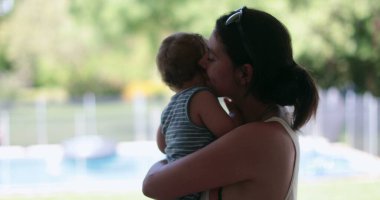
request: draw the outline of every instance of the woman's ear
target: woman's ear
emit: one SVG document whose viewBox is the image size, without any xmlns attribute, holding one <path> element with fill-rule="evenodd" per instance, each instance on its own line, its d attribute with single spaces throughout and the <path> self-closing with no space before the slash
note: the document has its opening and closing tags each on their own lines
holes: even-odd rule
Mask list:
<svg viewBox="0 0 380 200">
<path fill-rule="evenodd" d="M 252 80 L 253 73 L 253 69 L 251 64 L 245 64 L 240 67 L 240 80 L 242 85 L 246 86 L 250 85 L 249 84 Z"/>
</svg>

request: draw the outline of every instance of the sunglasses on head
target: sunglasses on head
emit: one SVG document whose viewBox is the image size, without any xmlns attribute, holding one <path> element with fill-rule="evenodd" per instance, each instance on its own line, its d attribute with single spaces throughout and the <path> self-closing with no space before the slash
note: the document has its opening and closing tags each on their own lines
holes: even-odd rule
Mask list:
<svg viewBox="0 0 380 200">
<path fill-rule="evenodd" d="M 244 13 L 244 11 L 247 9 L 244 5 L 243 7 L 235 11 L 235 13 L 228 17 L 228 18 L 225 23 L 226 27 L 227 26 L 234 23 L 238 24 L 237 25 L 238 31 L 240 35 L 241 40 L 243 44 L 243 46 L 251 61 L 251 64 L 254 60 L 254 57 L 252 52 L 248 44 L 247 43 L 248 39 L 246 38 L 245 33 L 242 26 L 242 21 L 241 23 Z"/>
</svg>

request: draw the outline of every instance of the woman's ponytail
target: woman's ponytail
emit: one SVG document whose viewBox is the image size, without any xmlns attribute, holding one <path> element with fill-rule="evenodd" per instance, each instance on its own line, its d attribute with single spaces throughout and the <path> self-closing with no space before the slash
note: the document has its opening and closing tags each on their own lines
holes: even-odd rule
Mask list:
<svg viewBox="0 0 380 200">
<path fill-rule="evenodd" d="M 309 121 L 312 116 L 315 116 L 317 110 L 319 99 L 318 90 L 316 85 L 310 74 L 303 68 L 297 65 L 295 72 L 295 80 L 298 84 L 298 88 L 297 93 L 295 97 L 294 107 L 293 120 L 292 129 L 296 130 L 300 128 Z"/>
</svg>

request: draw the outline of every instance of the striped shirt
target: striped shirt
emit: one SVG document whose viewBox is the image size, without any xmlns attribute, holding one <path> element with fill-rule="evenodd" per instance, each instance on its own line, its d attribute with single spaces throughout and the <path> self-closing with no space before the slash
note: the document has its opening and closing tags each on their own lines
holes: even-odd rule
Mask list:
<svg viewBox="0 0 380 200">
<path fill-rule="evenodd" d="M 199 149 L 205 146 L 214 140 L 215 136 L 205 127 L 198 126 L 191 122 L 189 111 L 189 107 L 191 99 L 193 95 L 200 91 L 207 90 L 209 89 L 205 87 L 193 87 L 184 90 L 174 95 L 169 103 L 162 113 L 161 118 L 162 133 L 165 135 L 166 146 L 165 151 L 167 159 L 170 162 L 194 152 Z"/>
</svg>

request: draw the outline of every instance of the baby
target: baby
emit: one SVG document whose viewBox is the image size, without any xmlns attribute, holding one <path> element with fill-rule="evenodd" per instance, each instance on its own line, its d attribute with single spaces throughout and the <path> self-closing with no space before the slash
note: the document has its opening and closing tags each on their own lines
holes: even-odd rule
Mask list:
<svg viewBox="0 0 380 200">
<path fill-rule="evenodd" d="M 157 143 L 160 150 L 166 154 L 168 162 L 172 162 L 178 159 L 196 151 L 238 126 L 240 122 L 234 120 L 224 111 L 217 98 L 213 93 L 206 85 L 206 76 L 204 70 L 199 63 L 203 56 L 207 56 L 207 47 L 205 39 L 200 34 L 186 33 L 173 33 L 162 41 L 156 60 L 157 66 L 163 81 L 175 92 L 170 101 L 162 113 L 160 126 L 157 133 Z M 181 200 L 200 199 L 200 193 L 186 195 L 180 198 Z"/>
</svg>

